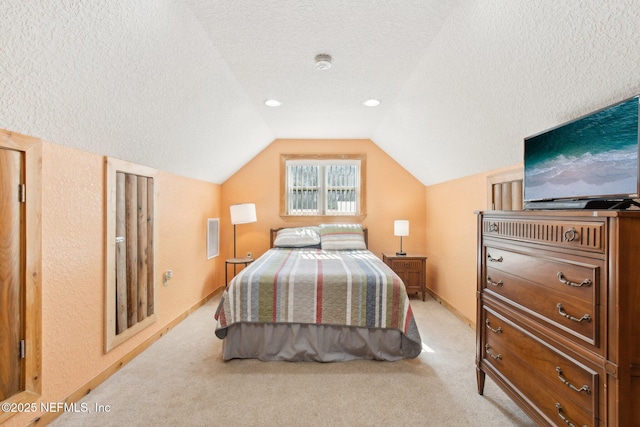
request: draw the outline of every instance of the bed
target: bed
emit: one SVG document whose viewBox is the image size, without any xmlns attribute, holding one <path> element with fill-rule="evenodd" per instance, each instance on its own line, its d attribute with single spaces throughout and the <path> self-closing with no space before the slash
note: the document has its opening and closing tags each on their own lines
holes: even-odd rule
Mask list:
<svg viewBox="0 0 640 427">
<path fill-rule="evenodd" d="M 215 333 L 218 338 L 223 339 L 223 359 L 252 358 L 271 360 L 334 362 L 358 359 L 386 360 L 390 361 L 417 357 L 422 349 L 421 340 L 405 288 L 400 278 L 366 247 L 366 231 L 358 224 L 324 224 L 319 226 L 277 229 L 271 232 L 271 248 L 230 281 L 223 294 L 215 315 L 217 322 Z"/>
</svg>

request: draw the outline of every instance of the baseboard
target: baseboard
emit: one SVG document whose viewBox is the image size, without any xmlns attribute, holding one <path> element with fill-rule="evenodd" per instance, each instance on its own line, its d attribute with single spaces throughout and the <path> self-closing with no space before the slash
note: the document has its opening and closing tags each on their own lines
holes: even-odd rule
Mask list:
<svg viewBox="0 0 640 427">
<path fill-rule="evenodd" d="M 114 363 L 63 399 L 60 403 L 69 404 L 77 402 L 87 395 L 102 383 L 154 343 L 170 330 L 181 322 L 192 313 L 214 297 L 223 291 L 225 287 L 220 287 L 185 311 L 128 353 L 123 356 Z M 28 425 L 31 426 L 45 426 L 62 414 L 59 412 L 47 412 L 32 420 Z"/>
<path fill-rule="evenodd" d="M 429 295 L 439 303 L 445 307 L 445 308 L 469 326 L 474 330 L 476 329 L 476 324 L 465 316 L 451 305 L 434 292 L 434 291 L 427 288 L 426 290 Z"/>
</svg>

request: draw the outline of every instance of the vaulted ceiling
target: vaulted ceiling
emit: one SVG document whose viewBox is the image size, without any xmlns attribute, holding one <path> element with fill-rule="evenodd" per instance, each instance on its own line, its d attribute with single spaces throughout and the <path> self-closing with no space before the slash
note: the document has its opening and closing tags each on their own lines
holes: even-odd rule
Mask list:
<svg viewBox="0 0 640 427">
<path fill-rule="evenodd" d="M 426 185 L 519 163 L 522 155 L 522 138 L 639 92 L 640 4 L 633 0 L 602 1 L 422 0 L 103 0 L 59 2 L 4 0 L 0 3 L 0 127 L 36 136 L 55 143 L 128 160 L 189 177 L 222 183 L 275 139 L 369 138 Z M 317 71 L 313 58 L 321 53 L 332 55 L 332 68 Z M 382 101 L 378 107 L 362 106 L 369 97 Z M 281 107 L 266 107 L 267 98 L 282 101 Z"/>
</svg>

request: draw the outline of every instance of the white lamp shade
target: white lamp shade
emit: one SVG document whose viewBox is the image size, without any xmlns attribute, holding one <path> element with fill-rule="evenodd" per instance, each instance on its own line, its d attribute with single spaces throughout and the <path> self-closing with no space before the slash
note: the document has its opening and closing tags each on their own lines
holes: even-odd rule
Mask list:
<svg viewBox="0 0 640 427">
<path fill-rule="evenodd" d="M 394 235 L 397 236 L 408 236 L 409 234 L 409 221 L 407 220 L 395 220 L 394 223 Z"/>
<path fill-rule="evenodd" d="M 242 224 L 249 223 L 257 221 L 255 204 L 251 203 L 241 204 L 231 205 L 230 207 L 231 223 L 235 225 L 236 224 Z"/>
</svg>

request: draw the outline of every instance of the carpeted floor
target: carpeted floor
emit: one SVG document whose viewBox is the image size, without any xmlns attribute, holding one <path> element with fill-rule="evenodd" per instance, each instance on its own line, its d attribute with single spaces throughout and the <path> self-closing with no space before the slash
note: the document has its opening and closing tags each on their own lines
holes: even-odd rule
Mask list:
<svg viewBox="0 0 640 427">
<path fill-rule="evenodd" d="M 215 323 L 213 316 L 219 296 L 199 309 L 82 400 L 90 411 L 86 413 L 65 413 L 49 425 L 58 427 L 79 426 L 362 426 L 532 426 L 536 425 L 488 378 L 483 396 L 477 395 L 475 368 L 475 332 L 430 297 L 426 302 L 412 298 L 412 304 L 422 338 L 425 351 L 416 359 L 393 362 L 357 361 L 339 363 L 291 362 L 263 362 L 255 360 L 235 360 L 224 362 L 221 358 L 222 343 L 214 334 Z M 96 412 L 96 405 L 108 406 L 110 412 Z"/>
</svg>

